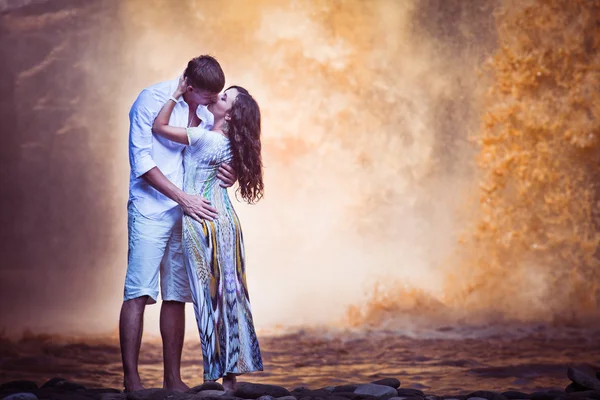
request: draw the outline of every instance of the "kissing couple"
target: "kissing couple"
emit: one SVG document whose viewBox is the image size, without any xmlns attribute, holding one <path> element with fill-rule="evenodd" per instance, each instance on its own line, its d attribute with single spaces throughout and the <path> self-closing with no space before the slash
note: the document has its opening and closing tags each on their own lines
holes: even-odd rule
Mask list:
<svg viewBox="0 0 600 400">
<path fill-rule="evenodd" d="M 163 387 L 177 391 L 186 391 L 190 388 L 181 380 L 180 369 L 185 327 L 185 302 L 193 302 L 201 343 L 205 382 L 222 378 L 225 389 L 236 389 L 236 375 L 263 370 L 262 359 L 252 317 L 247 285 L 242 230 L 227 190 L 237 181 L 239 195 L 250 204 L 258 201 L 263 195 L 263 179 L 260 141 L 261 121 L 259 105 L 246 89 L 232 85 L 224 91 L 225 77 L 220 65 L 212 56 L 203 55 L 191 60 L 180 79 L 159 83 L 142 90 L 130 110 L 129 157 L 131 170 L 128 206 L 128 263 L 124 288 L 124 299 L 120 314 L 119 330 L 125 391 L 144 390 L 138 370 L 138 362 L 142 337 L 145 305 L 156 303 L 159 291 L 159 274 L 162 300 L 160 315 L 160 329 L 163 346 L 164 374 Z"/>
</svg>

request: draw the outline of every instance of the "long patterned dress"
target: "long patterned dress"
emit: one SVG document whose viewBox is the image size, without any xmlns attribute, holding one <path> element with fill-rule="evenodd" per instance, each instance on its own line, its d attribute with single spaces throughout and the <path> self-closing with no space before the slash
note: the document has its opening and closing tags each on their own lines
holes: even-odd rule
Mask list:
<svg viewBox="0 0 600 400">
<path fill-rule="evenodd" d="M 197 127 L 187 129 L 189 143 L 184 152 L 184 192 L 191 194 L 203 195 L 218 211 L 218 217 L 212 221 L 204 220 L 200 223 L 185 215 L 183 221 L 183 235 L 184 259 L 190 280 L 196 318 L 200 335 L 204 365 L 204 380 L 215 380 L 229 373 L 238 374 L 263 370 L 262 360 L 253 322 L 246 280 L 243 239 L 240 223 L 231 203 L 226 189 L 221 188 L 216 177 L 220 164 L 232 160 L 229 139 L 220 133 Z"/>
</svg>

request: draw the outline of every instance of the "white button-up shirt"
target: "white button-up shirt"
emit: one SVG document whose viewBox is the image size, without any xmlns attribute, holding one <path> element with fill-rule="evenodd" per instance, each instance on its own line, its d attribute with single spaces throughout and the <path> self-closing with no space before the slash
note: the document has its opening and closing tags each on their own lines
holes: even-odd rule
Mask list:
<svg viewBox="0 0 600 400">
<path fill-rule="evenodd" d="M 177 206 L 176 203 L 153 188 L 142 176 L 152 168 L 157 167 L 177 187 L 182 188 L 183 178 L 182 152 L 185 146 L 152 134 L 152 124 L 162 107 L 177 88 L 178 79 L 156 84 L 143 90 L 130 109 L 129 156 L 131 170 L 130 176 L 129 199 L 141 214 L 148 218 L 155 219 L 160 219 L 163 213 Z M 169 126 L 188 127 L 189 108 L 186 102 L 181 98 L 175 106 L 169 121 Z M 199 106 L 196 112 L 201 121 L 200 126 L 207 129 L 212 128 L 214 117 L 205 106 Z"/>
</svg>

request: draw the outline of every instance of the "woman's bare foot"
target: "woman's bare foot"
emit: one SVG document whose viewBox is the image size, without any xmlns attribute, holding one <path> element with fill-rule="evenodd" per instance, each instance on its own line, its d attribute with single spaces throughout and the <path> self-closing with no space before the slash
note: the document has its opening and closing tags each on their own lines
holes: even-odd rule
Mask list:
<svg viewBox="0 0 600 400">
<path fill-rule="evenodd" d="M 143 390 L 145 389 L 141 383 L 142 382 L 138 379 L 133 379 L 129 380 L 125 379 L 123 383 L 124 388 L 124 392 L 132 392 L 136 391 Z"/>
<path fill-rule="evenodd" d="M 232 374 L 227 374 L 227 375 L 223 377 L 222 384 L 225 390 L 236 390 L 236 386 L 237 382 L 236 375 Z"/>
</svg>

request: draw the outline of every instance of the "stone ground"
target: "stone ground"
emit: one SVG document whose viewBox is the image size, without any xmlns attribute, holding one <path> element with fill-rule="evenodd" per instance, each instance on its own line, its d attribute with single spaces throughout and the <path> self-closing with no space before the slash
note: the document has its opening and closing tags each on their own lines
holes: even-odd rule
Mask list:
<svg viewBox="0 0 600 400">
<path fill-rule="evenodd" d="M 7 382 L 0 385 L 0 400 L 34 400 L 38 399 L 61 400 L 230 400 L 521 400 L 585 400 L 589 399 L 600 400 L 600 370 L 594 376 L 574 368 L 569 368 L 567 374 L 571 382 L 564 390 L 552 390 L 527 393 L 515 391 L 497 392 L 482 390 L 452 396 L 440 394 L 427 393 L 413 388 L 402 388 L 399 379 L 387 378 L 368 383 L 331 386 L 315 389 L 299 387 L 290 391 L 283 387 L 274 385 L 240 382 L 235 391 L 225 391 L 221 384 L 214 382 L 208 382 L 193 388 L 185 393 L 175 392 L 164 389 L 149 389 L 128 393 L 112 388 L 87 388 L 83 385 L 60 378 L 53 378 L 39 386 L 34 381 L 20 380 Z"/>
</svg>

